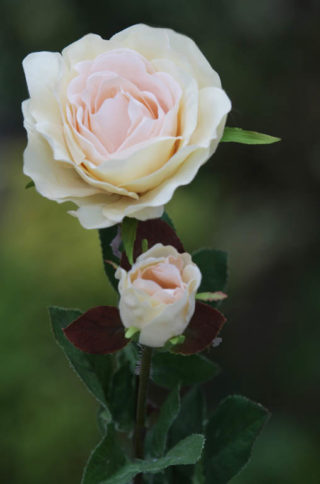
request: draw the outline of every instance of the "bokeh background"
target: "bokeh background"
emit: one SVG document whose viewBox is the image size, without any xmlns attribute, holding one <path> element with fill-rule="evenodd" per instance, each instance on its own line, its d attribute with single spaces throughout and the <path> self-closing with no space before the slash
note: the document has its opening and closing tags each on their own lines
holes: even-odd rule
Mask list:
<svg viewBox="0 0 320 484">
<path fill-rule="evenodd" d="M 230 323 L 224 328 L 222 345 L 214 351 L 213 357 L 223 368 L 223 373 L 207 388 L 211 406 L 228 393 L 239 392 L 266 405 L 273 415 L 255 447 L 253 459 L 241 475 L 233 479 L 233 484 L 315 484 L 320 482 L 320 412 L 319 309 L 320 279 L 318 212 L 320 138 L 319 134 L 320 116 L 319 86 L 320 8 L 318 0 L 122 0 L 114 1 L 54 0 L 1 0 L 0 58 L 0 224 L 0 316 L 1 482 L 13 484 L 79 484 L 82 467 L 98 436 L 95 423 L 95 403 L 69 368 L 51 333 L 47 311 L 50 304 L 86 309 L 94 305 L 114 303 L 115 297 L 103 273 L 96 231 L 85 231 L 65 208 L 42 198 L 33 190 L 24 190 L 27 178 L 22 175 L 22 154 L 26 141 L 19 104 L 27 95 L 21 64 L 23 57 L 31 51 L 48 50 L 58 51 L 87 32 L 96 32 L 107 38 L 119 30 L 138 22 L 173 28 L 192 37 L 221 76 L 223 84 L 234 104 L 227 124 L 281 136 L 283 142 L 258 148 L 224 143 L 191 185 L 178 190 L 167 209 L 189 251 L 204 245 L 228 250 L 230 258 L 229 298 L 224 307 Z"/>
</svg>

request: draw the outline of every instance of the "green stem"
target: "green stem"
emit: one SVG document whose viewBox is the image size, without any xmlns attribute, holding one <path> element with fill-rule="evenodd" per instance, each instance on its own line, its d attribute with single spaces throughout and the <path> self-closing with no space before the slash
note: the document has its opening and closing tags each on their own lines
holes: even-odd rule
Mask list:
<svg viewBox="0 0 320 484">
<path fill-rule="evenodd" d="M 134 439 L 135 453 L 135 457 L 140 459 L 144 459 L 144 445 L 145 423 L 147 396 L 148 383 L 151 364 L 152 352 L 152 348 L 144 346 L 142 352 L 140 372 L 136 414 L 136 422 Z M 135 484 L 142 482 L 142 475 L 138 475 L 135 479 Z"/>
</svg>

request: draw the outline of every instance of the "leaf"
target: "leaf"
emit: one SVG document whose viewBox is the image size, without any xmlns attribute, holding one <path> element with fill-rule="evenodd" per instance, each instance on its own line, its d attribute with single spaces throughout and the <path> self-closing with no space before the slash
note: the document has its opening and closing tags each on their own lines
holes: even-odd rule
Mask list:
<svg viewBox="0 0 320 484">
<path fill-rule="evenodd" d="M 171 352 L 187 355 L 195 354 L 202 351 L 206 348 L 211 345 L 213 341 L 219 333 L 226 320 L 224 316 L 217 310 L 206 304 L 196 301 L 196 308 L 192 318 L 184 333 L 185 337 L 185 341 L 181 344 L 173 347 Z"/>
<path fill-rule="evenodd" d="M 118 226 L 113 226 L 109 228 L 99 229 L 99 236 L 102 253 L 103 259 L 104 269 L 107 276 L 110 282 L 116 291 L 118 290 L 118 280 L 114 277 L 115 269 L 108 261 L 113 262 L 117 264 L 119 263 L 119 259 L 115 255 L 112 248 L 111 244 L 117 236 L 118 232 Z"/>
<path fill-rule="evenodd" d="M 202 275 L 201 283 L 199 289 L 199 293 L 214 292 L 220 292 L 224 290 L 227 280 L 227 253 L 223 251 L 204 248 L 206 249 L 200 249 L 192 254 L 192 260 L 199 268 Z M 216 301 L 208 302 L 212 307 L 216 307 L 217 303 Z"/>
<path fill-rule="evenodd" d="M 180 385 L 173 389 L 162 406 L 156 421 L 147 434 L 145 443 L 147 455 L 154 457 L 159 457 L 163 455 L 165 451 L 168 434 L 170 428 L 178 414 L 180 409 Z"/>
<path fill-rule="evenodd" d="M 34 181 L 30 180 L 32 181 L 30 181 L 25 185 L 25 189 L 29 189 L 30 188 L 35 187 L 35 185 Z"/>
<path fill-rule="evenodd" d="M 131 344 L 129 344 L 116 354 L 117 361 L 119 367 L 129 363 L 132 375 L 133 374 L 135 374 L 136 369 L 139 359 L 140 359 L 139 348 L 133 341 Z"/>
<path fill-rule="evenodd" d="M 249 460 L 254 442 L 268 418 L 269 414 L 265 408 L 258 404 L 242 396 L 235 395 L 228 397 L 222 401 L 208 423 L 206 432 L 207 440 L 204 456 L 204 463 L 206 471 L 206 483 L 225 484 L 240 471 Z"/>
<path fill-rule="evenodd" d="M 136 235 L 136 239 L 134 245 L 133 258 L 134 262 L 138 256 L 142 253 L 142 240 L 145 239 L 148 241 L 148 247 L 150 248 L 157 243 L 161 243 L 164 245 L 172 245 L 181 253 L 185 252 L 183 245 L 172 227 L 167 223 L 159 218 L 157 219 L 153 219 L 138 223 Z M 121 265 L 124 269 L 129 270 L 131 266 L 125 253 L 122 253 Z"/>
<path fill-rule="evenodd" d="M 114 375 L 108 397 L 111 411 L 113 418 L 117 424 L 117 430 L 129 432 L 133 427 L 135 420 L 135 415 L 136 379 L 134 373 L 131 372 L 130 363 L 128 362 L 121 365 Z"/>
<path fill-rule="evenodd" d="M 221 142 L 233 142 L 245 144 L 270 144 L 281 141 L 281 138 L 275 137 L 268 135 L 252 131 L 247 131 L 237 127 L 225 127 Z"/>
<path fill-rule="evenodd" d="M 98 428 L 102 436 L 105 436 L 107 429 L 108 425 L 110 422 L 111 421 L 109 417 L 111 415 L 107 413 L 104 407 L 100 406 L 97 413 L 97 420 Z"/>
<path fill-rule="evenodd" d="M 138 221 L 135 219 L 126 217 L 123 221 L 121 227 L 121 236 L 126 255 L 131 266 L 133 263 L 133 252 L 137 229 Z"/>
<path fill-rule="evenodd" d="M 192 483 L 193 484 L 205 484 L 205 478 L 203 464 L 203 459 L 201 458 L 195 465 L 193 470 Z"/>
<path fill-rule="evenodd" d="M 82 479 L 80 484 L 96 484 L 107 478 L 114 473 L 120 468 L 125 465 L 126 462 L 123 451 L 116 439 L 114 427 L 109 423 L 106 434 L 92 452 L 85 467 Z"/>
<path fill-rule="evenodd" d="M 125 332 L 120 317 L 119 310 L 111 306 L 98 306 L 89 310 L 80 316 L 68 326 L 62 330 L 70 342 L 81 350 L 91 354 L 104 354 L 113 353 L 119 350 L 128 344 L 129 340 L 125 339 Z"/>
<path fill-rule="evenodd" d="M 170 445 L 174 445 L 178 442 L 186 437 L 191 433 L 203 433 L 206 416 L 206 405 L 204 393 L 200 387 L 196 385 L 183 396 L 181 403 L 180 411 L 170 430 L 169 437 Z M 176 483 L 180 482 L 186 484 L 191 482 L 192 473 L 194 472 L 199 478 L 201 474 L 200 469 L 194 469 L 187 466 L 176 466 L 172 471 L 172 482 Z M 200 465 L 202 461 L 198 461 L 196 467 Z M 195 479 L 194 482 L 198 482 Z"/>
<path fill-rule="evenodd" d="M 114 356 L 110 355 L 91 355 L 83 352 L 76 348 L 68 341 L 63 332 L 64 328 L 81 315 L 80 310 L 67 309 L 56 307 L 50 307 L 49 310 L 53 331 L 58 344 L 60 345 L 69 361 L 72 368 L 77 374 L 86 386 L 90 392 L 104 408 L 107 414 L 106 419 L 111 421 L 111 417 L 106 397 L 106 390 L 111 380 L 113 372 Z"/>
<path fill-rule="evenodd" d="M 170 444 L 174 445 L 181 440 L 185 438 L 192 433 L 202 433 L 204 430 L 204 424 L 206 416 L 206 409 L 205 398 L 203 392 L 199 386 L 195 386 L 183 396 L 181 403 L 180 411 L 170 430 Z"/>
<path fill-rule="evenodd" d="M 151 370 L 151 377 L 154 382 L 162 387 L 173 388 L 179 383 L 183 386 L 206 382 L 216 376 L 220 371 L 220 367 L 202 355 L 193 355 L 187 357 L 170 353 L 155 352 L 153 356 Z"/>
<path fill-rule="evenodd" d="M 194 464 L 199 460 L 204 446 L 204 435 L 194 434 L 180 442 L 163 457 L 158 459 L 142 460 L 136 460 L 125 465 L 107 479 L 100 481 L 99 484 L 128 484 L 138 473 L 158 473 L 170 466 Z M 82 483 L 86 484 L 90 483 Z"/>
</svg>

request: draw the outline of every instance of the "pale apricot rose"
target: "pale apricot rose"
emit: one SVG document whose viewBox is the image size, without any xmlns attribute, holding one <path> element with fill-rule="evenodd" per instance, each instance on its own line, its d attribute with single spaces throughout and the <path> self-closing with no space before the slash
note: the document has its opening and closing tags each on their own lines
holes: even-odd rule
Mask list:
<svg viewBox="0 0 320 484">
<path fill-rule="evenodd" d="M 57 202 L 72 201 L 79 207 L 73 213 L 85 228 L 103 228 L 119 223 L 126 216 L 144 220 L 161 216 L 164 206 L 170 199 L 178 186 L 190 183 L 199 169 L 215 151 L 223 132 L 227 114 L 232 106 L 221 86 L 219 76 L 211 67 L 194 42 L 189 38 L 168 29 L 154 28 L 143 25 L 135 25 L 106 40 L 97 35 L 89 34 L 64 49 L 62 53 L 40 52 L 29 54 L 23 62 L 30 98 L 23 103 L 24 124 L 28 134 L 28 144 L 24 154 L 24 173 L 32 178 L 39 193 Z"/>
<path fill-rule="evenodd" d="M 126 328 L 134 327 L 139 330 L 139 342 L 150 347 L 160 347 L 173 337 L 182 334 L 188 325 L 193 315 L 195 308 L 195 296 L 201 281 L 201 274 L 199 269 L 192 261 L 190 254 L 186 253 L 181 254 L 172 246 L 165 246 L 161 244 L 157 244 L 138 257 L 135 263 L 128 272 L 119 266 L 115 275 L 119 282 L 119 290 L 120 296 L 119 309 L 122 322 Z"/>
</svg>

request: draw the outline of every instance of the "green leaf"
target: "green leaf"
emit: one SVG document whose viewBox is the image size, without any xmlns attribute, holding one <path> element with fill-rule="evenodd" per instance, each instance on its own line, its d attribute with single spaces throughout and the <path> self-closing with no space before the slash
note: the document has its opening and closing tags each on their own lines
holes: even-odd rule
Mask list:
<svg viewBox="0 0 320 484">
<path fill-rule="evenodd" d="M 113 355 L 93 355 L 82 352 L 76 348 L 68 341 L 63 332 L 63 329 L 80 316 L 82 312 L 78 310 L 55 307 L 50 307 L 49 312 L 54 334 L 57 341 L 63 350 L 72 368 L 84 383 L 90 392 L 102 406 L 107 413 L 108 419 L 111 420 L 111 417 L 106 397 L 106 390 L 112 378 L 114 359 Z"/>
<path fill-rule="evenodd" d="M 114 255 L 111 245 L 110 245 L 117 235 L 118 231 L 118 226 L 116 225 L 109 228 L 99 229 L 99 236 L 102 253 L 103 259 L 104 269 L 107 276 L 110 282 L 116 291 L 118 291 L 118 280 L 114 277 L 115 272 L 115 268 L 109 263 L 107 261 L 113 262 L 117 264 L 119 263 L 119 259 Z"/>
<path fill-rule="evenodd" d="M 30 188 L 35 187 L 35 185 L 34 181 L 30 180 L 32 181 L 30 181 L 25 185 L 25 189 L 29 189 Z"/>
<path fill-rule="evenodd" d="M 127 432 L 131 430 L 135 421 L 135 396 L 136 398 L 135 385 L 136 379 L 134 373 L 132 373 L 129 361 L 120 366 L 114 375 L 108 397 L 110 407 L 113 418 L 117 424 L 117 429 L 123 431 Z"/>
<path fill-rule="evenodd" d="M 127 363 L 129 363 L 132 375 L 136 373 L 135 372 L 138 362 L 140 356 L 138 346 L 133 342 L 130 343 L 130 344 L 125 347 L 120 351 L 116 354 L 118 365 L 119 368 Z"/>
<path fill-rule="evenodd" d="M 125 466 L 126 462 L 123 451 L 116 438 L 114 429 L 112 425 L 109 425 L 107 429 L 107 434 L 102 439 L 92 452 L 85 467 L 82 479 L 81 484 L 97 484 L 106 479 L 117 471 L 121 467 Z"/>
<path fill-rule="evenodd" d="M 126 217 L 123 221 L 121 227 L 121 235 L 124 247 L 128 260 L 131 265 L 133 264 L 133 252 L 136 235 L 138 221 L 135 219 Z"/>
<path fill-rule="evenodd" d="M 202 433 L 204 430 L 204 426 L 206 415 L 206 407 L 205 398 L 202 389 L 196 385 L 182 397 L 180 412 L 178 416 L 174 422 L 170 431 L 170 445 L 174 445 L 181 440 L 192 433 Z"/>
<path fill-rule="evenodd" d="M 208 423 L 206 433 L 207 441 L 204 456 L 204 464 L 206 472 L 206 483 L 225 484 L 240 471 L 249 460 L 254 442 L 268 418 L 268 411 L 260 405 L 242 396 L 235 395 L 228 397 L 222 401 Z"/>
<path fill-rule="evenodd" d="M 159 385 L 168 388 L 173 388 L 179 383 L 183 386 L 207 381 L 219 374 L 220 368 L 214 363 L 202 355 L 183 356 L 170 353 L 155 352 L 152 359 L 151 376 L 152 380 Z"/>
<path fill-rule="evenodd" d="M 199 386 L 194 386 L 189 392 L 184 395 L 181 402 L 181 406 L 179 414 L 172 426 L 169 435 L 169 441 L 171 446 L 183 439 L 191 433 L 203 433 L 206 416 L 206 405 L 204 393 Z M 172 477 L 171 481 L 178 484 L 179 483 L 187 484 L 191 482 L 193 471 L 200 480 L 201 469 L 194 469 L 187 466 L 178 466 L 172 469 Z M 201 460 L 196 465 L 196 467 L 200 466 L 202 468 Z M 199 482 L 194 479 L 194 483 Z"/>
<path fill-rule="evenodd" d="M 201 458 L 195 465 L 193 470 L 192 483 L 193 484 L 205 484 L 205 478 L 203 464 L 203 459 Z"/>
<path fill-rule="evenodd" d="M 108 424 L 110 423 L 109 413 L 105 410 L 105 408 L 100 405 L 100 406 L 97 413 L 97 420 L 98 428 L 102 436 L 106 436 L 105 435 L 107 431 Z"/>
<path fill-rule="evenodd" d="M 223 251 L 204 248 L 206 249 L 200 249 L 193 253 L 192 256 L 193 261 L 200 269 L 202 276 L 201 284 L 198 291 L 199 293 L 214 292 L 219 292 L 224 290 L 227 280 L 227 253 Z M 207 303 L 214 307 L 218 306 L 216 301 L 212 301 Z"/>
<path fill-rule="evenodd" d="M 163 455 L 165 451 L 168 434 L 171 426 L 179 413 L 180 407 L 180 385 L 173 389 L 162 406 L 156 421 L 147 434 L 145 443 L 147 456 L 155 457 L 159 457 Z"/>
<path fill-rule="evenodd" d="M 221 142 L 233 142 L 245 144 L 270 144 L 281 141 L 281 138 L 275 137 L 268 135 L 252 131 L 247 131 L 237 127 L 225 127 Z"/>
<path fill-rule="evenodd" d="M 204 435 L 194 434 L 180 442 L 163 457 L 158 459 L 143 460 L 138 460 L 128 463 L 108 478 L 99 482 L 99 484 L 128 484 L 138 473 L 159 473 L 170 466 L 194 464 L 199 460 L 204 446 Z"/>
</svg>

